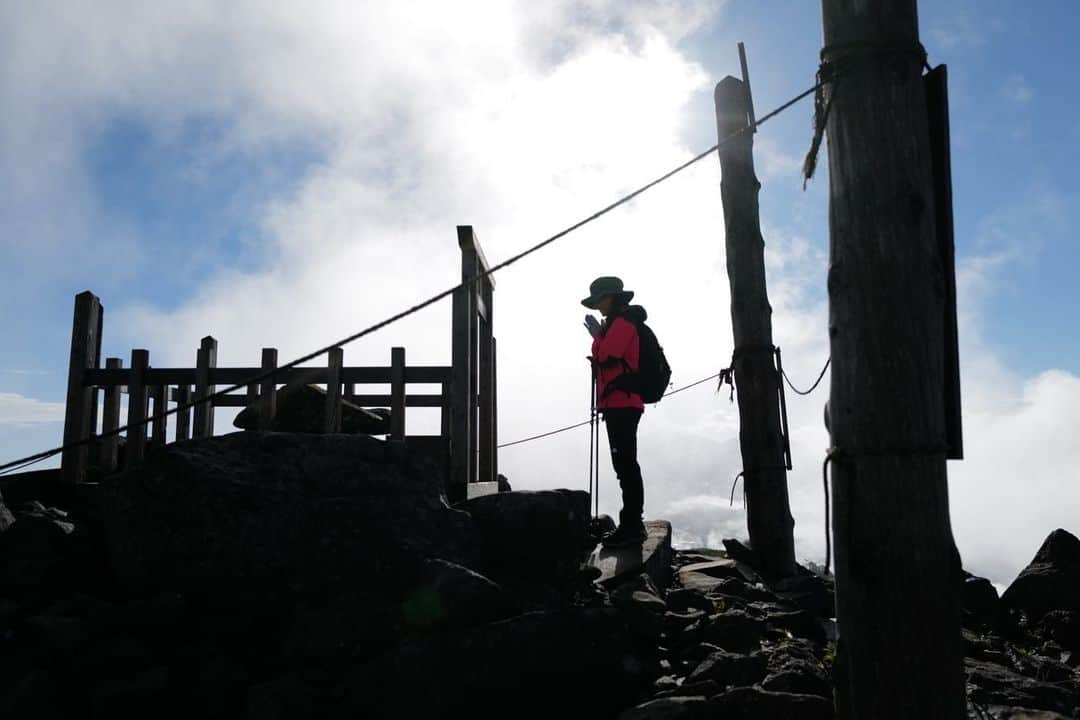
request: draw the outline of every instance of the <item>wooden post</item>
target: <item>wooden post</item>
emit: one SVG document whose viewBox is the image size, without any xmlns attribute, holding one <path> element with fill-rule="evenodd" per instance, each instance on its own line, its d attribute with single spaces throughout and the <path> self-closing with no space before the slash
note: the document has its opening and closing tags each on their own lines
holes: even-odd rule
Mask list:
<svg viewBox="0 0 1080 720">
<path fill-rule="evenodd" d="M 99 298 L 86 290 L 75 297 L 63 439 L 64 446 L 90 438 L 96 423 L 95 410 L 95 389 L 85 385 L 85 370 L 99 367 L 103 311 Z M 85 480 L 87 466 L 88 450 L 86 444 L 63 451 L 61 458 L 61 483 L 69 488 Z"/>
<path fill-rule="evenodd" d="M 734 347 L 733 366 L 739 403 L 740 441 L 750 543 L 768 574 L 782 577 L 795 573 L 793 521 L 790 511 L 778 400 L 779 378 L 774 365 L 771 311 L 766 288 L 764 246 L 759 223 L 758 193 L 760 186 L 755 174 L 752 153 L 753 134 L 748 131 L 724 142 L 735 131 L 749 126 L 749 99 L 745 83 L 728 75 L 715 88 L 715 102 L 718 134 L 722 144 L 719 151 L 722 174 L 722 197 L 725 219 L 727 271 L 729 278 Z"/>
<path fill-rule="evenodd" d="M 470 462 L 474 454 L 475 416 L 472 411 L 475 406 L 474 380 L 476 371 L 473 362 L 475 346 L 470 349 L 471 331 L 471 319 L 475 314 L 475 293 L 471 286 L 454 291 L 452 305 L 452 340 L 451 467 L 447 485 L 447 496 L 450 502 L 457 502 L 467 498 L 467 486 L 472 477 L 471 473 L 474 463 Z M 472 251 L 472 226 L 458 226 L 457 230 L 462 262 L 461 271 L 462 280 L 470 279 L 476 275 L 476 255 Z"/>
<path fill-rule="evenodd" d="M 441 385 L 441 393 L 442 397 L 440 411 L 440 436 L 444 438 L 449 442 L 451 435 L 453 398 L 451 382 L 443 382 Z"/>
<path fill-rule="evenodd" d="M 341 371 L 343 364 L 343 347 L 334 347 L 328 353 L 328 373 L 324 433 L 341 433 L 342 410 L 341 401 L 342 392 Z"/>
<path fill-rule="evenodd" d="M 148 390 L 145 380 L 146 372 L 149 367 L 149 352 L 144 349 L 136 349 L 132 351 L 130 372 L 128 386 L 128 403 L 127 430 L 125 450 L 125 470 L 131 469 L 138 465 L 144 457 L 147 441 L 147 418 Z"/>
<path fill-rule="evenodd" d="M 832 369 L 828 416 L 834 457 L 832 464 L 837 605 L 839 631 L 837 701 L 839 718 L 966 718 L 960 612 L 954 579 L 961 569 L 950 526 L 945 456 L 943 267 L 935 235 L 935 205 L 915 0 L 894 0 L 854 3 L 849 0 L 823 0 L 824 61 L 837 67 L 843 75 L 829 87 L 833 103 L 827 124 L 830 196 L 829 326 Z"/>
<path fill-rule="evenodd" d="M 119 428 L 121 387 L 117 385 L 106 388 L 104 392 L 102 430 L 103 436 Z M 100 462 L 102 474 L 108 474 L 116 471 L 118 466 L 118 458 L 119 436 L 114 434 L 103 438 L 101 444 L 101 457 Z M 122 369 L 122 360 L 118 358 L 107 358 L 106 363 L 106 369 Z"/>
<path fill-rule="evenodd" d="M 391 395 L 390 438 L 394 440 L 403 441 L 405 437 L 406 427 L 406 386 L 405 379 L 406 357 L 404 347 L 393 347 L 391 355 Z"/>
<path fill-rule="evenodd" d="M 210 369 L 216 367 L 217 355 L 217 342 L 211 335 L 203 338 L 197 356 L 195 395 L 196 400 L 206 398 L 215 391 L 215 387 L 210 384 Z M 212 401 L 197 404 L 194 408 L 194 435 L 197 438 L 213 436 L 213 426 L 214 410 Z"/>
<path fill-rule="evenodd" d="M 150 396 L 153 401 L 153 413 L 154 419 L 152 423 L 152 444 L 163 446 L 167 444 L 167 416 L 163 414 L 167 411 L 168 397 L 168 387 L 164 385 L 158 385 L 151 390 Z"/>
<path fill-rule="evenodd" d="M 177 420 L 176 435 L 176 441 L 181 441 L 190 439 L 191 425 L 191 408 L 177 410 L 176 416 Z M 190 385 L 183 385 L 176 388 L 175 394 L 174 398 L 179 407 L 183 408 L 191 402 L 192 394 Z"/>
<path fill-rule="evenodd" d="M 276 413 L 276 389 L 277 383 L 275 378 L 271 376 L 262 381 L 259 393 L 260 399 L 258 409 L 258 430 L 266 431 L 270 430 Z M 277 368 L 278 360 L 278 352 L 276 348 L 262 348 L 261 367 L 264 373 Z"/>
<path fill-rule="evenodd" d="M 482 282 L 481 297 L 485 315 L 479 319 L 479 351 L 478 366 L 479 370 L 478 389 L 478 448 L 479 454 L 478 479 L 482 482 L 492 482 L 496 480 L 494 420 L 494 343 L 492 335 L 492 289 L 486 282 Z"/>
<path fill-rule="evenodd" d="M 246 406 L 254 415 L 254 422 L 249 424 L 246 431 L 251 432 L 263 429 L 262 423 L 261 410 L 259 403 L 259 385 L 256 383 L 249 383 L 246 388 L 246 394 L 245 396 Z"/>
</svg>

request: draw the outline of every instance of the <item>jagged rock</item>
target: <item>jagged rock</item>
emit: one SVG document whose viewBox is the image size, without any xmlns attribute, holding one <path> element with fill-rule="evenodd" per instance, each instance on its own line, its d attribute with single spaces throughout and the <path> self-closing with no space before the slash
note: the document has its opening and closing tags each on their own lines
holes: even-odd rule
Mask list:
<svg viewBox="0 0 1080 720">
<path fill-rule="evenodd" d="M 801 574 L 775 581 L 771 586 L 773 590 L 779 597 L 821 617 L 827 618 L 835 616 L 835 603 L 833 583 L 832 579 L 814 574 Z"/>
<path fill-rule="evenodd" d="M 760 560 L 756 553 L 748 546 L 737 539 L 729 538 L 722 539 L 722 541 L 728 556 L 733 559 L 756 569 L 760 566 Z"/>
<path fill-rule="evenodd" d="M 405 594 L 402 606 L 405 623 L 412 628 L 433 628 L 462 627 L 503 619 L 519 613 L 521 609 L 514 599 L 501 587 L 486 577 L 465 567 L 440 559 L 428 559 L 424 563 L 415 583 Z"/>
<path fill-rule="evenodd" d="M 677 634 L 694 623 L 702 620 L 708 616 L 707 612 L 695 608 L 681 612 L 666 612 L 664 616 L 664 630 L 670 634 Z"/>
<path fill-rule="evenodd" d="M 83 529 L 77 526 L 63 511 L 45 506 L 36 501 L 17 508 L 14 522 L 0 536 L 0 586 L 17 594 L 41 591 L 54 591 L 83 584 L 102 566 L 93 556 L 96 546 Z"/>
<path fill-rule="evenodd" d="M 1080 539 L 1063 529 L 1057 529 L 1048 536 L 1029 565 L 1019 575 L 1001 596 L 1002 607 L 1023 611 L 1032 621 L 1036 621 L 1051 610 L 1063 610 L 1080 613 Z"/>
<path fill-rule="evenodd" d="M 292 434 L 246 432 L 182 442 L 152 449 L 142 466 L 104 481 L 103 513 L 110 558 L 120 581 L 129 587 L 205 588 L 279 586 L 327 588 L 337 585 L 366 585 L 379 580 L 395 588 L 412 580 L 422 558 L 437 556 L 472 567 L 477 537 L 470 516 L 447 506 L 436 471 L 400 446 L 364 436 Z"/>
<path fill-rule="evenodd" d="M 483 552 L 479 569 L 497 581 L 524 576 L 531 578 L 567 578 L 575 575 L 583 559 L 593 544 L 588 536 L 589 513 L 589 497 L 587 492 L 561 489 L 542 491 L 514 491 L 475 497 L 454 506 L 470 515 L 480 535 Z"/>
<path fill-rule="evenodd" d="M 819 667 L 799 662 L 777 672 L 769 674 L 760 684 L 763 689 L 771 691 L 819 696 L 831 701 L 833 696 L 832 687 L 824 673 Z"/>
<path fill-rule="evenodd" d="M 713 603 L 707 596 L 694 590 L 685 588 L 674 588 L 667 591 L 665 598 L 670 611 L 680 612 L 695 609 L 710 613 L 715 611 Z"/>
<path fill-rule="evenodd" d="M 772 612 L 767 617 L 767 624 L 772 627 L 786 630 L 796 637 L 804 638 L 818 644 L 822 644 L 826 641 L 825 632 L 819 619 L 809 612 L 804 610 L 787 612 Z"/>
<path fill-rule="evenodd" d="M 1042 682 L 1029 678 L 992 663 L 966 658 L 965 663 L 969 698 L 978 703 L 1047 710 L 1064 713 L 1071 713 L 1078 701 L 1075 691 L 1057 684 Z"/>
<path fill-rule="evenodd" d="M 687 630 L 685 634 L 693 634 L 696 640 L 713 643 L 723 649 L 733 652 L 748 653 L 758 649 L 764 632 L 764 626 L 762 622 L 752 618 L 740 611 L 730 611 L 730 612 L 714 615 Z"/>
<path fill-rule="evenodd" d="M 1046 613 L 1039 622 L 1037 630 L 1044 637 L 1051 639 L 1065 649 L 1080 652 L 1080 612 L 1073 612 L 1062 610 L 1053 610 Z"/>
<path fill-rule="evenodd" d="M 723 687 L 719 685 L 713 680 L 704 680 L 699 682 L 685 682 L 675 690 L 665 691 L 657 694 L 657 698 L 665 697 L 686 696 L 698 696 L 708 698 L 716 695 L 723 691 Z"/>
<path fill-rule="evenodd" d="M 833 703 L 819 696 L 767 691 L 757 687 L 744 687 L 732 689 L 709 700 L 709 711 L 713 716 L 727 720 L 788 720 L 795 717 L 801 720 L 831 720 L 834 716 Z"/>
<path fill-rule="evenodd" d="M 750 602 L 754 601 L 767 602 L 776 602 L 781 599 L 761 584 L 751 584 L 738 577 L 726 577 L 718 579 L 717 585 L 711 590 L 709 594 L 720 594 L 738 597 Z"/>
<path fill-rule="evenodd" d="M 699 696 L 673 696 L 649 701 L 629 710 L 625 711 L 619 716 L 619 720 L 695 720 L 704 718 L 708 705 L 705 697 Z"/>
<path fill-rule="evenodd" d="M 652 686 L 654 694 L 679 690 L 680 684 L 674 675 L 663 675 L 655 681 Z M 670 668 L 670 663 L 663 660 L 659 663 L 661 672 L 667 672 Z"/>
<path fill-rule="evenodd" d="M 289 661 L 302 663 L 353 660 L 365 660 L 386 650 L 393 645 L 403 630 L 404 620 L 401 607 L 391 599 L 370 590 L 347 590 L 327 597 L 324 593 L 302 598 L 297 603 L 291 624 L 286 631 L 282 653 Z"/>
<path fill-rule="evenodd" d="M 650 638 L 654 641 L 659 638 L 664 629 L 667 606 L 660 596 L 648 574 L 642 573 L 635 578 L 611 591 L 610 596 L 613 604 L 626 612 L 634 631 L 643 637 Z"/>
<path fill-rule="evenodd" d="M 385 656 L 348 673 L 340 690 L 344 699 L 342 716 L 377 718 L 420 717 L 490 717 L 513 708 L 514 717 L 556 717 L 571 708 L 580 717 L 611 717 L 640 698 L 640 692 L 657 676 L 658 661 L 646 647 L 635 644 L 625 613 L 615 607 L 529 613 L 485 626 L 430 636 L 405 644 Z M 417 682 L 422 682 L 422 691 L 418 692 Z"/>
<path fill-rule="evenodd" d="M 701 593 L 709 593 L 722 585 L 721 580 L 729 578 L 744 580 L 756 578 L 752 570 L 735 560 L 721 559 L 684 565 L 677 572 L 678 583 L 682 588 Z"/>
<path fill-rule="evenodd" d="M 498 492 L 508 492 L 512 491 L 511 485 L 508 479 L 504 474 L 498 473 L 497 476 L 497 484 Z"/>
<path fill-rule="evenodd" d="M 995 720 L 1072 720 L 1072 718 L 1052 711 L 1038 710 L 1016 707 L 1006 707 L 998 705 L 991 705 L 984 708 L 991 718 Z M 969 713 L 969 717 L 978 720 L 985 718 L 986 714 Z"/>
<path fill-rule="evenodd" d="M 972 575 L 965 571 L 963 583 L 961 589 L 961 602 L 963 613 L 964 625 L 978 629 L 996 627 L 1000 608 L 1000 600 L 996 589 L 988 579 Z"/>
<path fill-rule="evenodd" d="M 15 517 L 6 505 L 5 505 L 2 494 L 0 494 L 0 534 L 2 534 L 12 526 L 15 522 Z"/>
<path fill-rule="evenodd" d="M 722 687 L 752 685 L 762 680 L 766 674 L 766 656 L 759 654 L 745 655 L 731 652 L 721 649 L 710 654 L 691 672 L 686 681 L 690 683 L 712 680 Z"/>
<path fill-rule="evenodd" d="M 275 414 L 270 427 L 262 430 L 277 432 L 298 433 L 323 433 L 325 425 L 326 391 L 318 386 L 311 384 L 289 384 L 276 390 Z M 356 405 L 343 398 L 341 402 L 341 432 L 345 434 L 359 434 L 380 435 L 389 433 L 390 413 L 387 408 L 366 409 Z M 233 425 L 239 429 L 252 430 L 257 427 L 259 410 L 257 404 L 244 408 L 233 421 Z"/>
</svg>

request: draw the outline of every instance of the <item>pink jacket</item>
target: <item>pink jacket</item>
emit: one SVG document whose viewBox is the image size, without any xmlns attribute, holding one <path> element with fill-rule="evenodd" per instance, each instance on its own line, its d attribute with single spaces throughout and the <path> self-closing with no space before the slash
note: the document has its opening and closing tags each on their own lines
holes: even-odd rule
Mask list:
<svg viewBox="0 0 1080 720">
<path fill-rule="evenodd" d="M 635 372 L 639 369 L 639 338 L 637 330 L 633 323 L 620 316 L 616 316 L 605 323 L 604 329 L 594 338 L 592 346 L 592 358 L 598 366 L 598 409 L 628 408 L 645 409 L 640 395 L 619 389 L 605 393 L 607 386 L 628 370 Z"/>
</svg>

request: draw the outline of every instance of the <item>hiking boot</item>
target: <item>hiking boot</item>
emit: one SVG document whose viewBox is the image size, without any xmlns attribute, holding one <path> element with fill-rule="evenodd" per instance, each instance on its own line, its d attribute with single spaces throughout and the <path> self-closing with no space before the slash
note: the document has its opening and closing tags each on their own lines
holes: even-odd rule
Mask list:
<svg viewBox="0 0 1080 720">
<path fill-rule="evenodd" d="M 647 533 L 643 524 L 638 524 L 634 525 L 620 525 L 610 534 L 605 537 L 602 542 L 603 546 L 609 548 L 624 547 L 639 544 L 646 539 Z"/>
</svg>

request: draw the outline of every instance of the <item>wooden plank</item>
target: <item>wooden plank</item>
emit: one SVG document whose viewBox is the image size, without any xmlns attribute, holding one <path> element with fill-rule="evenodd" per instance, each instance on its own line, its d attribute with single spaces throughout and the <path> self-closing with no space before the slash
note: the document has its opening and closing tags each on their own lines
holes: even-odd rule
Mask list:
<svg viewBox="0 0 1080 720">
<path fill-rule="evenodd" d="M 342 408 L 341 401 L 342 392 L 341 375 L 341 369 L 343 365 L 343 347 L 334 347 L 328 353 L 328 376 L 326 392 L 326 402 L 324 424 L 324 432 L 329 434 L 340 433 L 341 429 Z"/>
<path fill-rule="evenodd" d="M 96 368 L 99 364 L 100 343 L 99 330 L 101 326 L 102 307 L 98 298 L 86 290 L 75 297 L 63 439 L 64 446 L 89 439 L 95 419 L 90 416 L 94 406 L 93 394 L 96 390 L 85 383 L 87 368 Z M 88 450 L 86 444 L 63 451 L 61 458 L 61 483 L 67 488 L 85 480 L 87 466 Z"/>
<path fill-rule="evenodd" d="M 177 421 L 176 434 L 176 441 L 181 441 L 190 439 L 191 433 L 191 407 L 184 408 L 191 402 L 192 392 L 190 385 L 183 385 L 175 389 L 174 399 L 179 407 L 176 417 Z"/>
<path fill-rule="evenodd" d="M 470 277 L 480 271 L 485 271 L 491 268 L 488 262 L 472 226 L 457 226 L 459 246 L 464 252 L 467 248 L 474 258 L 477 265 Z M 493 289 L 495 284 L 494 277 L 489 274 L 483 282 L 488 283 Z"/>
<path fill-rule="evenodd" d="M 119 385 L 104 389 L 102 433 L 104 435 L 116 430 L 119 426 L 121 393 Z M 114 434 L 107 437 L 103 437 L 101 443 L 101 456 L 100 463 L 103 474 L 108 474 L 116 471 L 118 467 L 118 458 L 119 436 Z M 108 358 L 105 363 L 107 368 L 122 368 L 122 358 Z"/>
<path fill-rule="evenodd" d="M 138 465 L 144 457 L 147 441 L 147 422 L 148 389 L 145 383 L 145 375 L 149 362 L 149 352 L 144 349 L 134 349 L 132 353 L 130 378 L 128 386 L 128 402 L 127 431 L 125 449 L 125 469 L 129 470 Z"/>
<path fill-rule="evenodd" d="M 146 375 L 147 385 L 167 384 L 165 385 L 196 385 L 197 368 L 151 368 Z M 390 367 L 360 367 L 342 367 L 342 382 L 350 384 L 388 384 L 390 380 Z M 243 383 L 262 373 L 261 367 L 231 367 L 227 368 L 210 368 L 208 385 L 233 385 Z M 327 378 L 327 367 L 297 367 L 281 369 L 274 375 L 278 385 L 294 382 L 325 383 Z M 406 383 L 440 384 L 450 380 L 451 368 L 447 366 L 414 366 L 406 368 Z M 105 387 L 127 384 L 128 369 L 87 369 L 85 376 L 85 384 Z"/>
<path fill-rule="evenodd" d="M 249 383 L 246 388 L 245 397 L 245 408 L 252 408 L 254 412 L 258 412 L 259 392 L 259 385 L 256 383 Z M 250 425 L 245 431 L 249 432 L 253 432 L 261 428 L 257 417 L 256 423 Z"/>
<path fill-rule="evenodd" d="M 406 419 L 406 384 L 405 380 L 406 352 L 404 347 L 393 347 L 391 353 L 391 395 L 390 438 L 394 440 L 403 441 L 405 437 Z"/>
<path fill-rule="evenodd" d="M 203 339 L 197 354 L 197 359 L 195 385 L 195 400 L 202 400 L 215 392 L 215 386 L 211 383 L 210 370 L 216 366 L 217 356 L 217 342 L 212 336 L 208 336 Z M 213 436 L 214 402 L 201 402 L 193 407 L 194 418 L 193 429 L 195 438 Z"/>
<path fill-rule="evenodd" d="M 167 410 L 168 387 L 163 385 L 157 385 L 152 387 L 150 393 L 150 397 L 153 401 L 153 419 L 152 424 L 153 432 L 151 440 L 151 444 L 156 445 L 163 445 L 167 444 L 167 416 L 164 414 Z"/>
<path fill-rule="evenodd" d="M 259 392 L 259 405 L 258 428 L 267 432 L 272 426 L 273 420 L 276 415 L 276 400 L 277 378 L 276 373 L 262 380 Z M 263 348 L 261 359 L 262 368 L 260 374 L 275 370 L 278 364 L 278 350 L 274 348 Z"/>
</svg>

